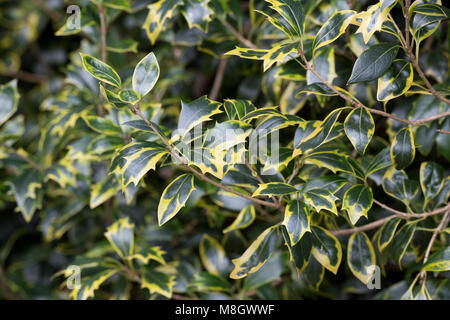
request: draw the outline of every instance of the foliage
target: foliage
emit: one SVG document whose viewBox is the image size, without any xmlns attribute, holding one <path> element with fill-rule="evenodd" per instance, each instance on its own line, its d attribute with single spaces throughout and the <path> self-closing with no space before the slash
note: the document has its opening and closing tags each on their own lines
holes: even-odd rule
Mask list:
<svg viewBox="0 0 450 320">
<path fill-rule="evenodd" d="M 0 167 L 1 209 L 0 293 L 2 298 L 117 299 L 207 298 L 286 299 L 326 298 L 345 299 L 450 299 L 449 256 L 450 135 L 449 10 L 438 0 L 343 1 L 339 0 L 126 0 L 30 1 L 2 1 L 1 5 Z M 268 144 L 255 154 L 253 146 L 255 132 Z M 81 13 L 76 10 L 65 15 L 67 5 L 76 3 Z"/>
</svg>

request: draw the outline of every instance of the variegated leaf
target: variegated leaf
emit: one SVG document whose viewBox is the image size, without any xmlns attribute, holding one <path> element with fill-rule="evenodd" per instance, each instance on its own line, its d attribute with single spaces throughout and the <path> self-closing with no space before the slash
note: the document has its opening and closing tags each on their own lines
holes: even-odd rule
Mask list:
<svg viewBox="0 0 450 320">
<path fill-rule="evenodd" d="M 348 189 L 344 195 L 343 200 L 342 209 L 347 211 L 349 217 L 352 224 L 355 225 L 362 216 L 367 217 L 368 212 L 372 206 L 373 200 L 373 196 L 372 191 L 370 187 L 358 184 L 359 185 L 355 185 Z"/>
<path fill-rule="evenodd" d="M 362 232 L 356 232 L 351 235 L 348 242 L 347 255 L 347 259 L 348 265 L 351 271 L 355 277 L 359 279 L 362 283 L 367 284 L 372 277 L 376 269 L 375 268 L 376 258 L 374 249 L 370 240 L 366 234 Z"/>
</svg>

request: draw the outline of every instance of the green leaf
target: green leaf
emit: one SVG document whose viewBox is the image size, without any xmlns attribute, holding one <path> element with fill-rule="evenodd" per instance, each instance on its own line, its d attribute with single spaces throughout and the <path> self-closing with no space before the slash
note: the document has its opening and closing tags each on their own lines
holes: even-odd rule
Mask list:
<svg viewBox="0 0 450 320">
<path fill-rule="evenodd" d="M 121 90 L 118 95 L 119 99 L 123 102 L 129 104 L 133 104 L 133 105 L 139 102 L 141 98 L 141 97 L 137 91 L 129 89 L 124 89 L 126 90 Z"/>
<path fill-rule="evenodd" d="M 348 80 L 348 84 L 359 82 L 367 82 L 376 79 L 385 73 L 385 72 L 390 66 L 396 57 L 399 45 L 392 43 L 380 43 L 371 46 L 359 56 L 354 65 L 350 79 Z"/>
<path fill-rule="evenodd" d="M 181 102 L 182 108 L 179 118 L 178 122 L 178 126 L 179 134 L 182 135 L 186 133 L 199 124 L 205 121 L 210 120 L 212 115 L 218 114 L 223 111 L 219 110 L 222 104 L 215 101 L 209 99 L 205 96 L 203 96 L 189 103 Z"/>
<path fill-rule="evenodd" d="M 375 126 L 374 121 L 370 112 L 364 107 L 360 107 L 351 111 L 345 120 L 344 125 L 344 129 L 347 136 L 354 147 L 361 155 L 364 153 L 372 138 L 374 134 L 375 130 Z"/>
<path fill-rule="evenodd" d="M 168 20 L 171 19 L 174 14 L 177 7 L 183 3 L 178 0 L 161 0 L 156 2 L 152 3 L 147 7 L 149 11 L 143 26 L 142 27 L 145 31 L 152 45 L 154 45 L 160 33 L 168 28 Z"/>
<path fill-rule="evenodd" d="M 377 101 L 386 101 L 400 96 L 407 92 L 411 86 L 413 82 L 414 73 L 412 64 L 404 60 L 397 59 L 393 61 L 392 65 L 388 69 L 378 80 L 377 97 Z"/>
<path fill-rule="evenodd" d="M 129 53 L 127 52 L 137 53 L 138 51 L 138 42 L 131 39 L 120 39 L 122 40 L 117 40 L 107 45 L 107 49 L 109 52 L 122 53 Z"/>
<path fill-rule="evenodd" d="M 354 276 L 359 279 L 362 283 L 367 284 L 375 272 L 375 268 L 376 258 L 374 249 L 370 240 L 366 234 L 362 232 L 356 232 L 351 235 L 349 239 L 347 253 L 347 261 L 350 269 Z"/>
<path fill-rule="evenodd" d="M 219 123 L 217 123 L 213 128 L 208 130 L 205 134 L 203 140 L 204 147 L 210 149 L 212 154 L 216 156 L 222 155 L 223 152 L 228 150 L 239 144 L 246 142 L 246 139 L 250 134 L 253 128 L 252 126 L 242 121 L 234 120 L 230 120 Z"/>
<path fill-rule="evenodd" d="M 367 217 L 368 212 L 372 206 L 373 202 L 373 196 L 372 191 L 370 187 L 358 184 L 359 185 L 355 185 L 348 189 L 344 195 L 343 200 L 342 209 L 347 211 L 349 217 L 352 224 L 355 225 L 362 216 Z"/>
<path fill-rule="evenodd" d="M 110 120 L 97 116 L 89 115 L 87 115 L 82 117 L 83 119 L 90 128 L 98 133 L 103 134 L 121 134 L 121 130 L 119 126 L 118 126 Z"/>
<path fill-rule="evenodd" d="M 129 12 L 131 11 L 131 7 L 130 2 L 129 0 L 102 0 L 103 5 L 107 7 L 115 9 L 122 10 Z"/>
<path fill-rule="evenodd" d="M 291 57 L 293 58 L 297 56 L 297 52 L 299 45 L 299 41 L 285 41 L 287 42 L 278 43 L 273 46 L 262 58 L 264 61 L 263 68 L 264 72 L 268 70 L 273 64 L 277 62 L 284 62 L 286 57 Z"/>
<path fill-rule="evenodd" d="M 142 59 L 137 65 L 134 70 L 132 78 L 132 85 L 134 90 L 142 97 L 143 97 L 150 92 L 156 83 L 158 79 L 160 74 L 160 70 L 158 62 L 153 52 L 151 52 Z"/>
<path fill-rule="evenodd" d="M 386 172 L 383 177 L 382 184 L 383 190 L 389 195 L 401 201 L 407 205 L 416 198 L 420 191 L 420 186 L 417 181 L 409 180 L 406 174 L 403 170 L 396 170 L 395 167 L 390 167 Z"/>
<path fill-rule="evenodd" d="M 307 266 L 310 259 L 312 248 L 312 233 L 305 233 L 301 239 L 293 246 L 291 243 L 291 239 L 289 234 L 285 227 L 281 228 L 283 235 L 285 244 L 288 248 L 290 255 L 290 260 L 294 265 L 297 271 L 298 277 L 304 271 Z"/>
<path fill-rule="evenodd" d="M 208 0 L 184 0 L 184 7 L 182 12 L 188 24 L 189 28 L 193 28 L 196 27 L 204 32 L 208 32 L 208 24 L 212 19 L 213 12 L 208 5 L 210 1 Z"/>
<path fill-rule="evenodd" d="M 305 18 L 303 10 L 302 2 L 298 0 L 265 0 L 272 5 L 269 7 L 274 10 L 282 16 L 283 20 L 276 19 L 278 25 L 282 25 L 283 27 L 281 30 L 285 32 L 288 36 L 293 37 L 302 37 L 305 27 Z"/>
<path fill-rule="evenodd" d="M 357 16 L 362 20 L 359 28 L 355 33 L 362 33 L 364 41 L 367 44 L 370 39 L 376 31 L 380 31 L 382 27 L 383 23 L 387 18 L 390 11 L 395 5 L 397 2 L 397 0 L 380 0 L 376 5 L 370 6 L 368 10 L 363 12 Z"/>
<path fill-rule="evenodd" d="M 233 55 L 238 56 L 245 59 L 258 60 L 263 60 L 263 58 L 267 53 L 270 50 L 266 49 L 260 49 L 248 48 L 234 47 L 236 48 L 232 50 L 225 53 L 225 55 Z"/>
<path fill-rule="evenodd" d="M 313 233 L 312 241 L 313 243 L 312 254 L 317 261 L 324 267 L 332 273 L 336 274 L 342 259 L 342 250 L 341 245 L 338 239 L 328 231 L 320 227 L 312 226 L 312 235 Z"/>
<path fill-rule="evenodd" d="M 74 288 L 70 294 L 71 297 L 75 300 L 86 300 L 91 297 L 94 297 L 94 293 L 100 286 L 103 283 L 112 276 L 118 272 L 116 270 L 106 269 L 86 277 L 81 280 L 81 285 Z"/>
<path fill-rule="evenodd" d="M 287 117 L 280 112 L 277 108 L 278 107 L 262 107 L 264 108 L 259 108 L 247 113 L 246 115 L 242 117 L 242 121 L 250 122 L 251 120 L 258 119 L 262 117 L 274 116 L 278 116 L 283 117 L 287 121 Z"/>
<path fill-rule="evenodd" d="M 233 271 L 230 275 L 230 278 L 235 279 L 239 279 L 244 277 L 251 273 L 253 273 L 260 269 L 271 255 L 273 252 L 278 241 L 277 230 L 279 225 L 275 225 L 267 229 L 257 237 L 257 238 L 240 257 L 232 260 L 234 267 Z"/>
<path fill-rule="evenodd" d="M 392 143 L 390 151 L 392 161 L 396 168 L 396 169 L 400 170 L 405 168 L 409 166 L 413 162 L 415 155 L 415 150 L 414 137 L 412 131 L 410 127 L 407 127 L 400 130 L 396 135 Z"/>
<path fill-rule="evenodd" d="M 221 291 L 228 292 L 231 288 L 230 283 L 220 276 L 204 272 L 195 275 L 194 279 L 189 285 L 193 287 L 196 291 L 203 292 L 214 292 Z"/>
<path fill-rule="evenodd" d="M 310 190 L 317 189 L 324 189 L 329 191 L 333 194 L 337 193 L 340 190 L 347 184 L 349 183 L 346 178 L 335 175 L 326 176 L 309 179 L 305 183 L 300 193 L 304 193 Z"/>
<path fill-rule="evenodd" d="M 156 247 L 152 247 L 145 245 L 147 246 L 145 246 L 141 248 L 141 246 L 137 246 L 135 252 L 131 257 L 132 259 L 136 259 L 146 264 L 151 260 L 153 260 L 161 264 L 165 264 L 165 260 L 164 260 L 163 256 L 165 253 L 165 251 L 161 250 L 160 247 L 154 246 Z"/>
<path fill-rule="evenodd" d="M 296 188 L 288 184 L 279 182 L 272 182 L 264 184 L 260 184 L 258 188 L 255 191 L 252 196 L 255 197 L 261 195 L 282 195 L 289 194 L 294 192 L 298 192 Z"/>
<path fill-rule="evenodd" d="M 343 109 L 344 108 L 340 108 L 333 111 L 316 127 L 307 135 L 296 144 L 295 147 L 293 156 L 306 153 L 313 150 L 323 144 L 329 136 L 337 120 Z"/>
<path fill-rule="evenodd" d="M 304 202 L 309 205 L 313 207 L 318 212 L 323 209 L 325 209 L 337 215 L 338 215 L 336 207 L 335 202 L 338 198 L 334 196 L 331 192 L 325 189 L 313 189 L 304 193 Z"/>
<path fill-rule="evenodd" d="M 242 120 L 243 117 L 247 114 L 255 110 L 256 109 L 254 105 L 248 100 L 224 99 L 224 108 L 229 120 L 235 120 L 237 117 L 237 120 Z"/>
<path fill-rule="evenodd" d="M 233 223 L 223 230 L 223 233 L 228 233 L 228 232 L 240 229 L 244 229 L 251 225 L 252 224 L 254 220 L 256 215 L 254 207 L 252 205 L 248 205 L 250 206 L 247 206 L 241 210 L 236 218 L 233 222 Z"/>
<path fill-rule="evenodd" d="M 304 158 L 304 164 L 313 164 L 320 168 L 327 168 L 335 173 L 339 171 L 349 173 L 354 176 L 363 179 L 364 175 L 361 167 L 348 156 L 341 153 L 343 152 L 333 151 L 327 151 L 321 152 L 313 153 Z"/>
<path fill-rule="evenodd" d="M 132 255 L 134 251 L 134 224 L 130 223 L 129 218 L 127 217 L 119 220 L 109 226 L 105 235 L 111 245 L 116 252 L 122 259 L 126 259 Z"/>
<path fill-rule="evenodd" d="M 175 275 L 169 275 L 165 273 L 153 270 L 147 267 L 143 274 L 142 279 L 141 288 L 145 288 L 149 290 L 150 294 L 156 293 L 164 296 L 170 299 L 172 294 L 173 287 L 175 283 Z"/>
<path fill-rule="evenodd" d="M 309 209 L 303 201 L 297 200 L 293 200 L 288 203 L 285 210 L 284 219 L 282 223 L 285 227 L 288 233 L 290 241 L 292 246 L 294 246 L 302 239 L 303 235 L 307 232 L 311 232 L 310 225 L 310 214 Z"/>
<path fill-rule="evenodd" d="M 223 276 L 227 273 L 229 265 L 229 261 L 227 257 L 225 251 L 221 245 L 217 240 L 210 236 L 205 234 L 200 242 L 199 249 L 200 257 L 204 267 L 211 274 L 219 276 Z"/>
<path fill-rule="evenodd" d="M 404 225 L 398 232 L 394 237 L 392 246 L 393 256 L 395 260 L 401 268 L 401 261 L 408 247 L 411 242 L 415 232 L 417 225 L 417 221 L 412 221 L 414 222 L 409 222 Z"/>
<path fill-rule="evenodd" d="M 444 185 L 444 172 L 443 168 L 439 165 L 433 162 L 423 162 L 420 167 L 420 184 L 424 195 L 426 200 L 427 201 L 431 200 L 437 196 L 442 189 Z"/>
<path fill-rule="evenodd" d="M 30 222 L 36 210 L 41 208 L 42 204 L 42 200 L 44 192 L 42 188 L 42 174 L 36 169 L 30 168 L 26 169 L 14 178 L 6 182 L 9 185 L 17 203 L 17 207 L 22 214 L 26 222 Z"/>
<path fill-rule="evenodd" d="M 436 252 L 428 258 L 428 259 L 422 268 L 423 271 L 439 272 L 450 271 L 450 247 L 448 246 Z"/>
<path fill-rule="evenodd" d="M 352 10 L 342 10 L 334 13 L 321 28 L 314 39 L 313 44 L 313 49 L 314 51 L 323 46 L 330 44 L 343 34 L 350 23 L 353 19 L 356 12 Z"/>
<path fill-rule="evenodd" d="M 398 226 L 402 220 L 401 218 L 395 217 L 386 222 L 380 230 L 380 233 L 378 239 L 378 247 L 380 252 L 384 250 L 387 247 L 394 237 L 396 231 Z"/>
<path fill-rule="evenodd" d="M 315 52 L 312 63 L 314 66 L 316 72 L 331 85 L 336 78 L 337 78 L 335 62 L 336 62 L 335 56 L 335 52 L 334 47 L 328 46 L 330 47 L 323 47 Z M 311 70 L 307 70 L 307 84 L 310 85 L 314 83 L 323 83 Z M 320 96 L 315 98 L 320 98 Z M 321 100 L 319 99 L 319 103 Z"/>
<path fill-rule="evenodd" d="M 159 226 L 161 226 L 174 217 L 178 212 L 184 206 L 190 195 L 195 189 L 194 184 L 194 176 L 190 174 L 183 174 L 178 177 L 169 184 L 165 189 L 161 196 L 160 201 L 158 207 L 158 220 Z"/>
<path fill-rule="evenodd" d="M 104 82 L 112 85 L 118 88 L 122 87 L 121 86 L 121 80 L 119 76 L 114 69 L 105 63 L 98 59 L 89 55 L 84 54 L 80 53 L 82 60 L 84 68 L 93 76 L 97 79 Z"/>
<path fill-rule="evenodd" d="M 17 110 L 18 102 L 20 98 L 20 95 L 17 88 L 17 80 L 13 80 L 3 85 L 0 85 L 0 126 L 8 120 Z"/>
<path fill-rule="evenodd" d="M 105 88 L 104 87 L 101 83 L 100 86 L 100 90 L 106 98 L 107 101 L 115 107 L 118 108 L 129 108 L 129 104 L 122 101 L 117 94 Z"/>
</svg>

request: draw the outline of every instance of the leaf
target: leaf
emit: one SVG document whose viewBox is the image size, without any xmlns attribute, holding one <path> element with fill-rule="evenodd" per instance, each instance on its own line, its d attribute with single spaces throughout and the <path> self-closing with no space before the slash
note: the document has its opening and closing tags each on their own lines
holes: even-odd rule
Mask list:
<svg viewBox="0 0 450 320">
<path fill-rule="evenodd" d="M 240 119 L 243 121 L 250 122 L 251 120 L 258 119 L 262 117 L 274 116 L 278 116 L 282 117 L 286 120 L 287 120 L 286 116 L 281 113 L 277 108 L 278 107 L 262 107 L 264 108 L 259 108 L 247 113 L 247 114 Z"/>
<path fill-rule="evenodd" d="M 377 101 L 386 101 L 400 96 L 407 92 L 410 88 L 413 82 L 414 73 L 412 64 L 404 60 L 397 59 L 393 61 L 392 65 L 388 69 L 378 80 L 377 97 Z"/>
<path fill-rule="evenodd" d="M 351 235 L 349 239 L 347 253 L 347 261 L 350 269 L 354 276 L 359 279 L 362 283 L 367 284 L 373 275 L 375 271 L 376 258 L 374 249 L 370 240 L 366 234 L 362 232 L 356 232 Z"/>
<path fill-rule="evenodd" d="M 304 193 L 310 190 L 317 189 L 324 189 L 329 191 L 333 194 L 337 193 L 340 190 L 347 184 L 349 183 L 347 179 L 336 175 L 332 175 L 330 176 L 326 176 L 308 179 L 304 185 L 300 193 Z"/>
<path fill-rule="evenodd" d="M 272 5 L 269 7 L 274 10 L 282 16 L 283 20 L 276 19 L 280 25 L 285 26 L 281 30 L 285 32 L 288 36 L 293 37 L 302 37 L 304 32 L 305 24 L 305 18 L 303 10 L 302 2 L 298 0 L 265 0 Z"/>
<path fill-rule="evenodd" d="M 367 217 L 368 212 L 372 206 L 373 202 L 373 196 L 372 191 L 370 187 L 358 184 L 359 185 L 355 185 L 348 189 L 344 195 L 343 200 L 342 209 L 347 211 L 349 217 L 352 224 L 355 225 L 362 216 Z"/>
<path fill-rule="evenodd" d="M 121 53 L 129 53 L 127 52 L 137 53 L 138 51 L 138 42 L 131 39 L 123 39 L 117 41 L 117 40 L 112 43 L 108 44 L 106 49 L 110 52 Z"/>
<path fill-rule="evenodd" d="M 17 88 L 17 80 L 13 80 L 3 85 L 0 85 L 0 126 L 8 120 L 17 110 L 18 102 L 20 98 L 20 95 Z"/>
<path fill-rule="evenodd" d="M 166 274 L 162 272 L 156 271 L 147 267 L 142 276 L 141 288 L 145 288 L 149 290 L 150 294 L 157 293 L 171 299 L 173 287 L 175 283 L 175 276 Z"/>
<path fill-rule="evenodd" d="M 208 0 L 184 0 L 184 8 L 182 12 L 188 24 L 189 28 L 193 28 L 196 27 L 200 30 L 204 31 L 205 33 L 208 32 L 208 24 L 212 19 L 213 12 L 208 5 L 210 1 Z"/>
<path fill-rule="evenodd" d="M 309 205 L 313 207 L 318 212 L 323 209 L 325 209 L 337 215 L 338 215 L 336 207 L 335 202 L 338 198 L 334 196 L 331 192 L 325 189 L 313 189 L 304 193 L 304 202 Z"/>
<path fill-rule="evenodd" d="M 297 52 L 299 45 L 299 41 L 288 41 L 286 42 L 278 43 L 273 46 L 262 58 L 264 61 L 263 69 L 265 73 L 274 63 L 279 62 L 283 62 L 286 57 L 290 57 L 294 58 L 298 55 Z"/>
<path fill-rule="evenodd" d="M 423 271 L 440 272 L 449 271 L 450 269 L 450 247 L 448 246 L 436 252 L 428 258 L 428 259 L 422 268 Z"/>
<path fill-rule="evenodd" d="M 96 58 L 86 54 L 80 53 L 82 60 L 84 68 L 94 77 L 99 80 L 112 85 L 118 88 L 122 87 L 121 86 L 121 80 L 119 76 L 114 69 L 105 63 Z"/>
<path fill-rule="evenodd" d="M 397 0 L 380 0 L 380 2 L 372 6 L 370 6 L 368 10 L 363 12 L 358 15 L 362 20 L 359 28 L 355 33 L 362 33 L 364 41 L 367 44 L 370 39 L 376 31 L 380 31 L 383 23 L 387 18 L 390 11 L 395 5 L 397 2 Z"/>
<path fill-rule="evenodd" d="M 103 134 L 121 134 L 121 130 L 119 126 L 118 126 L 110 120 L 98 116 L 88 115 L 87 116 L 83 116 L 83 119 L 89 127 L 90 128 L 98 133 Z"/>
<path fill-rule="evenodd" d="M 364 178 L 364 174 L 361 168 L 348 156 L 344 155 L 340 152 L 334 151 L 326 152 L 321 152 L 313 153 L 304 158 L 304 164 L 313 164 L 320 168 L 327 168 L 335 173 L 339 171 L 349 173 L 354 176 L 362 179 Z"/>
<path fill-rule="evenodd" d="M 293 246 L 291 242 L 290 236 L 288 232 L 285 227 L 281 227 L 284 239 L 284 242 L 288 248 L 290 255 L 290 260 L 294 265 L 297 271 L 298 277 L 304 271 L 307 266 L 310 259 L 312 248 L 312 233 L 305 233 L 303 237 Z"/>
<path fill-rule="evenodd" d="M 141 97 L 143 97 L 149 93 L 152 89 L 156 83 L 158 79 L 160 74 L 160 70 L 158 62 L 153 52 L 151 52 L 142 59 L 136 66 L 133 73 L 132 80 L 132 86 L 135 91 L 138 92 Z"/>
<path fill-rule="evenodd" d="M 312 229 L 313 238 L 312 241 L 313 243 L 312 254 L 317 261 L 324 267 L 332 273 L 336 274 L 342 259 L 342 250 L 341 245 L 338 239 L 328 231 L 320 227 L 313 226 Z"/>
<path fill-rule="evenodd" d="M 384 74 L 386 70 L 390 67 L 396 56 L 399 47 L 400 46 L 394 43 L 380 43 L 371 46 L 360 55 L 354 64 L 351 76 L 347 83 L 349 84 L 357 82 L 367 82 L 376 79 Z"/>
<path fill-rule="evenodd" d="M 444 185 L 444 172 L 443 168 L 439 165 L 433 162 L 423 162 L 420 167 L 420 184 L 424 195 L 426 200 L 427 201 L 431 200 L 437 196 L 442 189 Z"/>
<path fill-rule="evenodd" d="M 241 210 L 236 218 L 233 222 L 233 223 L 223 230 L 223 233 L 227 233 L 236 230 L 240 229 L 244 229 L 251 225 L 255 219 L 256 214 L 253 205 L 248 205 L 250 206 L 247 206 Z"/>
<path fill-rule="evenodd" d="M 177 7 L 183 3 L 178 0 L 160 0 L 149 5 L 148 8 L 149 11 L 143 26 L 142 27 L 145 31 L 152 45 L 154 45 L 160 33 L 165 30 L 168 26 L 168 20 L 171 19 Z"/>
<path fill-rule="evenodd" d="M 101 0 L 104 2 L 102 2 L 104 6 L 115 9 L 122 10 L 129 12 L 131 12 L 131 8 L 130 1 L 128 0 Z"/>
<path fill-rule="evenodd" d="M 197 291 L 209 293 L 210 292 L 224 291 L 225 292 L 230 291 L 231 287 L 230 283 L 221 277 L 220 276 L 204 272 L 195 275 L 194 279 L 189 285 L 193 287 Z"/>
<path fill-rule="evenodd" d="M 301 274 L 301 279 L 306 283 L 308 288 L 318 291 L 321 283 L 324 280 L 325 270 L 322 266 L 314 257 L 315 256 L 311 256 L 309 261 L 306 267 Z"/>
<path fill-rule="evenodd" d="M 394 237 L 396 230 L 402 219 L 397 217 L 394 217 L 386 222 L 380 230 L 380 233 L 378 237 L 378 247 L 380 252 L 384 250 L 387 247 Z"/>
<path fill-rule="evenodd" d="M 118 95 L 119 99 L 123 102 L 125 103 L 134 105 L 140 101 L 141 97 L 138 92 L 134 91 L 136 90 L 127 89 L 125 90 L 121 90 Z"/>
<path fill-rule="evenodd" d="M 372 138 L 374 134 L 375 130 L 375 125 L 372 116 L 368 110 L 364 107 L 360 107 L 351 111 L 345 120 L 344 125 L 344 129 L 347 136 L 354 147 L 361 155 L 364 153 Z"/>
<path fill-rule="evenodd" d="M 401 268 L 401 261 L 414 235 L 417 225 L 417 221 L 412 221 L 414 222 L 409 222 L 404 225 L 398 232 L 395 236 L 393 240 L 392 248 L 393 252 L 393 256 L 395 260 Z"/>
<path fill-rule="evenodd" d="M 409 180 L 407 176 L 403 170 L 396 170 L 393 166 L 386 171 L 383 177 L 382 184 L 383 190 L 389 195 L 401 201 L 407 205 L 416 198 L 420 191 L 420 187 L 418 181 Z"/>
<path fill-rule="evenodd" d="M 158 207 L 158 220 L 159 226 L 161 226 L 174 217 L 178 212 L 184 206 L 190 195 L 195 189 L 194 184 L 194 176 L 190 174 L 183 174 L 178 177 L 169 184 L 165 189 L 161 197 Z"/>
<path fill-rule="evenodd" d="M 112 162 L 110 172 L 116 172 L 122 176 L 122 191 L 132 182 L 136 187 L 139 182 L 149 170 L 155 169 L 156 164 L 164 155 L 168 154 L 168 150 L 165 147 L 153 142 L 132 142 L 118 150 Z"/>
<path fill-rule="evenodd" d="M 288 184 L 279 182 L 272 182 L 264 184 L 260 184 L 251 197 L 255 197 L 261 195 L 282 195 L 289 194 L 294 192 L 298 192 L 296 188 Z"/>
<path fill-rule="evenodd" d="M 305 137 L 298 142 L 295 146 L 294 153 L 294 157 L 297 155 L 306 153 L 313 150 L 318 147 L 323 143 L 324 143 L 329 136 L 338 118 L 342 111 L 342 108 L 333 111 L 316 127 L 312 130 L 310 134 L 304 135 Z"/>
<path fill-rule="evenodd" d="M 161 250 L 160 247 L 154 246 L 156 247 L 144 246 L 143 248 L 139 247 L 137 247 L 135 251 L 136 251 L 131 257 L 132 259 L 136 259 L 146 264 L 151 260 L 153 260 L 161 264 L 165 264 L 165 260 L 164 260 L 163 256 L 165 253 L 165 251 Z"/>
<path fill-rule="evenodd" d="M 396 135 L 392 143 L 390 151 L 392 161 L 398 171 L 409 166 L 413 162 L 415 155 L 415 150 L 414 137 L 412 131 L 410 127 L 407 127 L 400 130 Z"/>
<path fill-rule="evenodd" d="M 210 236 L 205 234 L 200 242 L 199 249 L 200 257 L 204 267 L 210 274 L 219 276 L 223 276 L 227 273 L 229 265 L 229 261 L 227 257 L 225 251 L 221 245 L 217 240 Z"/>
<path fill-rule="evenodd" d="M 256 109 L 254 105 L 248 100 L 224 99 L 224 108 L 229 120 L 235 120 L 237 117 L 237 120 L 242 120 L 243 117 L 247 114 L 255 110 Z"/>
<path fill-rule="evenodd" d="M 42 207 L 42 200 L 44 192 L 42 188 L 42 175 L 36 168 L 27 168 L 14 178 L 6 182 L 9 185 L 17 203 L 17 208 L 22 214 L 26 222 L 30 222 L 33 216 L 34 212 Z"/>
<path fill-rule="evenodd" d="M 257 237 L 257 238 L 240 257 L 232 260 L 234 267 L 233 271 L 230 275 L 230 278 L 235 279 L 239 279 L 244 277 L 251 273 L 253 273 L 260 269 L 271 255 L 273 252 L 278 241 L 277 230 L 279 225 L 275 225 L 267 229 Z"/>
<path fill-rule="evenodd" d="M 189 103 L 181 102 L 182 108 L 179 118 L 178 123 L 178 130 L 180 135 L 183 135 L 189 131 L 197 125 L 205 121 L 210 120 L 212 116 L 216 114 L 221 113 L 220 108 L 222 104 L 211 100 L 206 97 L 207 96 L 203 96 Z"/>
<path fill-rule="evenodd" d="M 311 232 L 310 225 L 310 214 L 309 209 L 303 201 L 297 200 L 293 200 L 288 203 L 285 210 L 284 219 L 282 223 L 285 227 L 288 233 L 290 241 L 292 246 L 294 246 L 302 239 L 303 235 L 307 232 Z"/>
<path fill-rule="evenodd" d="M 315 52 L 312 63 L 314 66 L 316 72 L 324 79 L 330 84 L 338 77 L 336 73 L 335 58 L 335 51 L 333 47 L 323 47 Z M 308 70 L 306 76 L 307 74 L 307 84 L 310 85 L 314 83 L 323 83 L 312 71 Z"/>
<path fill-rule="evenodd" d="M 103 94 L 108 102 L 114 106 L 115 107 L 120 109 L 121 108 L 129 108 L 129 104 L 122 101 L 117 94 L 105 88 L 104 87 L 101 83 L 100 86 L 100 90 Z"/>
<path fill-rule="evenodd" d="M 81 284 L 79 287 L 75 286 L 70 295 L 74 300 L 86 300 L 91 297 L 94 297 L 94 293 L 100 286 L 103 283 L 112 276 L 118 272 L 116 270 L 106 269 L 94 274 L 84 278 L 81 280 Z"/>
<path fill-rule="evenodd" d="M 232 50 L 225 53 L 225 55 L 233 55 L 238 56 L 242 58 L 254 60 L 263 60 L 263 58 L 269 50 L 267 49 L 261 49 L 234 47 L 236 48 Z"/>
<path fill-rule="evenodd" d="M 350 23 L 353 19 L 356 12 L 352 10 L 342 10 L 334 13 L 320 29 L 314 39 L 313 44 L 313 49 L 314 51 L 323 46 L 330 44 L 343 34 Z"/>
<path fill-rule="evenodd" d="M 206 132 L 203 139 L 203 143 L 206 148 L 210 149 L 213 155 L 217 156 L 239 144 L 246 142 L 246 139 L 250 134 L 253 128 L 252 126 L 242 121 L 234 120 L 229 120 L 217 124 L 211 129 Z"/>
<path fill-rule="evenodd" d="M 133 254 L 134 250 L 134 224 L 130 223 L 129 218 L 127 217 L 118 220 L 110 226 L 109 226 L 105 235 L 111 245 L 116 252 L 121 258 L 125 260 Z"/>
</svg>

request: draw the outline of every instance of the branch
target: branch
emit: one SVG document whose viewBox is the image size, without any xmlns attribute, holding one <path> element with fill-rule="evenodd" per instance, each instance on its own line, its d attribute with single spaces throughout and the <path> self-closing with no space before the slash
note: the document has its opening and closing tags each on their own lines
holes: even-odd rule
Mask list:
<svg viewBox="0 0 450 320">
<path fill-rule="evenodd" d="M 100 20 L 100 24 L 101 44 L 101 51 L 102 59 L 106 64 L 107 59 L 106 40 L 107 27 L 105 21 L 105 13 L 102 4 L 98 4 L 98 8 Z"/>
<path fill-rule="evenodd" d="M 258 47 L 254 44 L 249 40 L 244 37 L 232 26 L 226 21 L 223 19 L 221 19 L 222 24 L 242 43 L 248 47 L 254 49 L 255 49 Z"/>
<path fill-rule="evenodd" d="M 222 84 L 225 70 L 227 63 L 227 59 L 225 58 L 220 60 L 214 80 L 213 85 L 211 91 L 209 95 L 211 100 L 216 100 Z"/>
<path fill-rule="evenodd" d="M 193 168 L 187 164 L 187 160 L 175 150 L 168 140 L 160 134 L 151 121 L 149 121 L 141 111 L 139 107 L 140 106 L 132 107 L 132 111 L 144 121 L 157 135 L 166 146 L 171 154 L 181 163 L 183 167 L 190 171 L 198 178 L 228 192 L 232 193 L 238 196 L 259 204 L 275 208 L 279 208 L 275 203 L 266 201 L 260 199 L 254 198 L 246 194 L 244 194 L 231 188 L 225 186 L 217 182 Z"/>
</svg>

